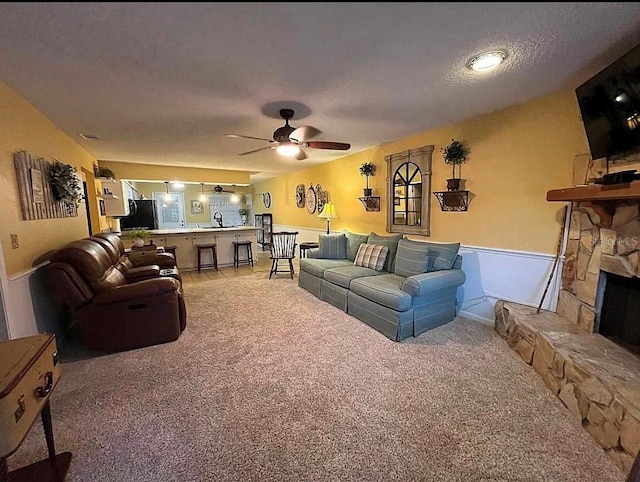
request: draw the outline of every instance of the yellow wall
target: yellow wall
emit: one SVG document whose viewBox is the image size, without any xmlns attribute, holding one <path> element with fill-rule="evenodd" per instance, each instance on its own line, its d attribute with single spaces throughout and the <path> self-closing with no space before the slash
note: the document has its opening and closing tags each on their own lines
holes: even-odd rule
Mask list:
<svg viewBox="0 0 640 482">
<path fill-rule="evenodd" d="M 149 164 L 136 164 L 124 162 L 108 161 L 100 160 L 99 165 L 103 167 L 108 167 L 113 171 L 117 179 L 141 180 L 165 182 L 163 181 L 201 182 L 226 185 L 239 184 L 249 185 L 250 180 L 250 173 L 247 171 L 237 171 L 214 169 L 191 168 L 187 167 L 168 166 Z"/>
<path fill-rule="evenodd" d="M 2 82 L 0 82 L 0 182 L 2 186 L 0 193 L 0 221 L 3 252 L 6 263 L 7 274 L 11 276 L 27 271 L 47 252 L 58 248 L 67 242 L 87 236 L 88 232 L 86 213 L 83 205 L 78 206 L 79 217 L 23 221 L 15 167 L 13 161 L 14 152 L 24 150 L 37 157 L 41 157 L 49 161 L 55 158 L 67 164 L 73 165 L 79 173 L 83 172 L 87 177 L 93 225 L 93 229 L 99 230 L 106 227 L 106 218 L 98 216 L 98 202 L 95 194 L 99 186 L 95 185 L 93 178 L 93 165 L 97 160 L 46 118 L 25 99 Z M 10 234 L 17 234 L 19 239 L 19 249 L 11 249 Z"/>
<path fill-rule="evenodd" d="M 431 195 L 431 239 L 437 241 L 454 241 L 467 245 L 547 253 L 555 253 L 560 225 L 557 218 L 563 207 L 562 203 L 546 202 L 546 191 L 571 186 L 574 154 L 588 152 L 588 147 L 573 90 L 567 90 L 520 105 L 405 138 L 373 149 L 259 183 L 252 187 L 257 199 L 256 212 L 273 212 L 274 223 L 322 229 L 327 222 L 295 206 L 295 189 L 297 184 L 321 184 L 335 204 L 339 218 L 331 221 L 331 230 L 347 228 L 355 232 L 384 234 L 386 226 L 386 170 L 385 155 L 431 144 L 435 145 L 433 160 L 432 191 L 446 191 L 446 179 L 451 177 L 451 167 L 444 163 L 440 149 L 454 138 L 466 142 L 471 148 L 470 160 L 462 166 L 462 177 L 473 196 L 467 212 L 442 212 L 435 197 Z M 382 205 L 380 213 L 366 212 L 357 198 L 361 196 L 366 181 L 359 173 L 359 165 L 370 161 L 377 165 L 377 174 L 369 180 L 375 196 L 380 196 Z M 272 208 L 265 209 L 260 200 L 263 192 L 271 192 Z"/>
</svg>

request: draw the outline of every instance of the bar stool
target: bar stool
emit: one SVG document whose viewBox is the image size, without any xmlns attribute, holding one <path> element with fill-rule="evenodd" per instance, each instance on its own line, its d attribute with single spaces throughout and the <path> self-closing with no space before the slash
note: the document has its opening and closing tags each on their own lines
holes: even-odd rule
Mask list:
<svg viewBox="0 0 640 482">
<path fill-rule="evenodd" d="M 253 266 L 252 246 L 252 242 L 248 240 L 244 241 L 233 241 L 234 251 L 234 267 L 239 267 L 240 263 L 245 263 L 249 264 Z M 246 251 L 247 259 L 243 260 L 239 259 L 239 247 L 245 247 Z"/>
<path fill-rule="evenodd" d="M 212 267 L 218 270 L 217 258 L 216 243 L 209 244 L 204 244 L 196 245 L 197 251 L 197 258 L 198 272 L 201 272 L 202 268 Z M 201 257 L 202 251 L 206 250 L 211 250 L 213 260 L 213 264 L 201 264 Z"/>
</svg>

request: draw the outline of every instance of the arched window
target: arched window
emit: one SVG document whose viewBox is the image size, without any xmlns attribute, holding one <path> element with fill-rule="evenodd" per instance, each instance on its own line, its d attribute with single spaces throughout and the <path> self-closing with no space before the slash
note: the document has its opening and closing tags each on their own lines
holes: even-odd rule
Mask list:
<svg viewBox="0 0 640 482">
<path fill-rule="evenodd" d="M 385 157 L 388 175 L 387 180 L 388 203 L 387 216 L 387 232 L 393 232 L 411 234 L 429 235 L 430 202 L 431 182 L 431 162 L 434 146 L 430 145 L 417 149 L 408 150 Z"/>
</svg>

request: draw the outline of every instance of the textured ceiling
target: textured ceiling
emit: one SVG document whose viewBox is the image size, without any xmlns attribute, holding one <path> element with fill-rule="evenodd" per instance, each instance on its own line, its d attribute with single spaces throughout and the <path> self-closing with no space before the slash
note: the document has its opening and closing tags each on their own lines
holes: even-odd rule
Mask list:
<svg viewBox="0 0 640 482">
<path fill-rule="evenodd" d="M 315 139 L 352 143 L 347 154 L 532 99 L 565 88 L 573 88 L 636 44 L 640 34 L 640 3 L 83 3 L 0 3 L 0 77 L 99 159 L 253 171 L 253 180 L 342 157 L 346 152 L 307 149 L 307 161 L 286 160 L 270 149 L 242 157 L 236 154 L 269 145 L 263 141 L 223 137 L 230 133 L 269 138 L 284 123 L 277 113 L 282 106 L 295 108 L 294 126 L 311 125 L 324 132 Z M 465 62 L 474 54 L 491 49 L 506 49 L 509 59 L 495 73 L 479 74 L 465 68 Z M 77 136 L 79 132 L 99 135 L 99 141 L 87 141 Z"/>
</svg>

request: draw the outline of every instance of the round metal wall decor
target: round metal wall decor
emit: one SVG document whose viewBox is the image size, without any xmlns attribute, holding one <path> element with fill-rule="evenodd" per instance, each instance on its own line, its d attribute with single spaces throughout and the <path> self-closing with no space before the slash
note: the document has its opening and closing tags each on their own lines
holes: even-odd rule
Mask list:
<svg viewBox="0 0 640 482">
<path fill-rule="evenodd" d="M 267 192 L 263 194 L 263 203 L 266 208 L 270 208 L 271 204 L 271 198 L 270 193 Z"/>
<path fill-rule="evenodd" d="M 304 208 L 305 206 L 305 185 L 301 184 L 296 186 L 296 206 L 299 208 Z"/>
<path fill-rule="evenodd" d="M 311 185 L 308 189 L 306 195 L 306 207 L 309 214 L 313 214 L 316 210 L 317 206 L 317 200 L 316 191 L 315 191 L 313 186 Z"/>
</svg>

